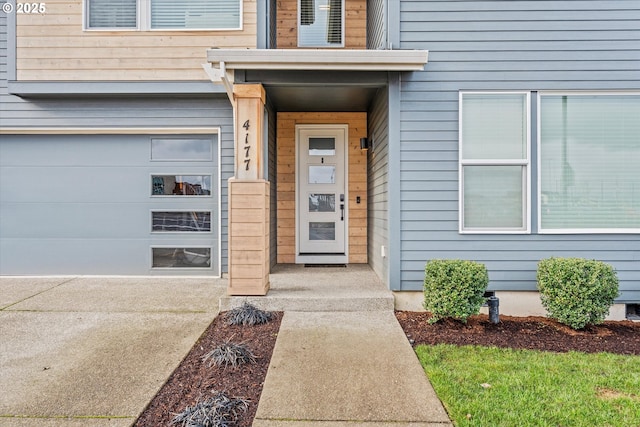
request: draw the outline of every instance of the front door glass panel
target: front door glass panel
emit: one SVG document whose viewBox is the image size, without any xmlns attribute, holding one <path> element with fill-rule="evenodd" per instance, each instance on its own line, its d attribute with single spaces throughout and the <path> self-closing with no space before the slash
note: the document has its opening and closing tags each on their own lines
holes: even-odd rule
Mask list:
<svg viewBox="0 0 640 427">
<path fill-rule="evenodd" d="M 309 222 L 309 240 L 318 241 L 334 241 L 336 237 L 335 228 L 336 230 L 336 222 Z"/>
<path fill-rule="evenodd" d="M 309 212 L 335 212 L 335 194 L 309 194 Z"/>
<path fill-rule="evenodd" d="M 335 184 L 336 180 L 336 166 L 309 166 L 308 177 L 308 184 Z"/>
<path fill-rule="evenodd" d="M 319 138 L 309 137 L 309 156 L 335 156 L 335 138 Z"/>
</svg>

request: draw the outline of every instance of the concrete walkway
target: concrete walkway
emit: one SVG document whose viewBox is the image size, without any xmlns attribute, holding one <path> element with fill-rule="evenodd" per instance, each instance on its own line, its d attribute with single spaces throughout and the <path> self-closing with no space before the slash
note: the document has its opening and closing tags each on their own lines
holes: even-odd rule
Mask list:
<svg viewBox="0 0 640 427">
<path fill-rule="evenodd" d="M 209 279 L 159 278 L 4 278 L 0 279 L 0 427 L 42 426 L 47 427 L 122 427 L 130 426 L 218 313 L 218 299 L 226 290 L 226 282 Z"/>
<path fill-rule="evenodd" d="M 435 394 L 416 356 L 393 313 L 393 296 L 368 265 L 352 265 L 342 268 L 305 268 L 299 265 L 280 265 L 273 269 L 271 277 L 271 290 L 267 297 L 249 298 L 250 302 L 265 309 L 285 311 L 253 427 L 333 427 L 342 426 L 361 427 L 407 427 L 448 426 L 452 425 L 441 403 Z M 220 304 L 225 308 L 237 305 L 248 299 L 223 297 Z"/>
<path fill-rule="evenodd" d="M 439 427 L 452 425 L 441 403 L 435 394 L 392 311 L 369 311 L 365 312 L 285 312 L 253 426 L 258 427 L 335 427 L 339 426 L 396 427 Z"/>
</svg>

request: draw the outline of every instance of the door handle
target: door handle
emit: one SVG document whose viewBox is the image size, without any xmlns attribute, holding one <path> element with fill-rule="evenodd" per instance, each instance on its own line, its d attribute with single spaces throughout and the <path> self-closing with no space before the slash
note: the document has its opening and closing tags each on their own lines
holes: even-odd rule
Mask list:
<svg viewBox="0 0 640 427">
<path fill-rule="evenodd" d="M 344 221 L 344 210 L 345 206 L 344 203 L 342 203 L 340 204 L 341 214 L 341 221 Z"/>
</svg>

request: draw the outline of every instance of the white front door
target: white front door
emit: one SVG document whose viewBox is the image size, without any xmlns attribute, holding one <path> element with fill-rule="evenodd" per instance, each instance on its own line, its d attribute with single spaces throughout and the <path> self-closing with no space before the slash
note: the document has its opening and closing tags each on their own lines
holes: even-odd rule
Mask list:
<svg viewBox="0 0 640 427">
<path fill-rule="evenodd" d="M 346 255 L 347 206 L 346 181 L 346 143 L 348 131 L 345 125 L 300 125 L 296 127 L 297 143 L 297 212 L 298 260 L 305 262 L 315 258 L 318 263 L 320 260 L 346 262 L 340 259 L 322 258 L 328 255 Z M 305 260 L 304 256 L 311 257 Z"/>
</svg>

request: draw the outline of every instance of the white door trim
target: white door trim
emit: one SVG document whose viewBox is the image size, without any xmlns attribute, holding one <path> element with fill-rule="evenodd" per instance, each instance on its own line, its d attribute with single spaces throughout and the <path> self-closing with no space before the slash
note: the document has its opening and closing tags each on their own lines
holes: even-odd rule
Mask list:
<svg viewBox="0 0 640 427">
<path fill-rule="evenodd" d="M 349 195 L 348 196 L 349 173 L 348 148 L 349 138 L 348 125 L 344 124 L 307 124 L 303 125 L 295 125 L 295 231 L 296 235 L 295 242 L 295 264 L 344 264 L 348 263 L 349 238 L 348 205 Z M 300 144 L 300 132 L 302 129 L 319 130 L 324 129 L 343 130 L 344 134 L 344 189 L 345 193 L 344 228 L 344 240 L 345 250 L 344 254 L 320 254 L 300 255 L 300 222 L 301 215 L 299 211 L 300 195 L 300 152 L 299 148 Z"/>
</svg>

